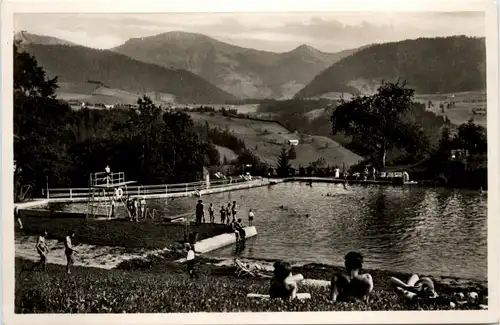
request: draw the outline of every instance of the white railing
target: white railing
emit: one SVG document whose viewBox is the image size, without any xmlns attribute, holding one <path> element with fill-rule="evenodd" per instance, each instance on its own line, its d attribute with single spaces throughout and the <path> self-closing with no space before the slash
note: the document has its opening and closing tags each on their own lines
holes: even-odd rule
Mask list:
<svg viewBox="0 0 500 325">
<path fill-rule="evenodd" d="M 151 185 L 141 185 L 125 186 L 122 188 L 125 196 L 158 195 L 178 193 L 186 193 L 209 189 L 225 187 L 231 185 L 241 184 L 249 180 L 240 177 L 236 177 L 231 180 L 227 179 L 221 180 L 211 180 L 208 188 L 206 183 L 201 181 L 197 182 L 173 184 Z M 88 198 L 92 192 L 89 188 L 49 188 L 46 192 L 46 199 L 69 199 Z M 103 189 L 96 189 L 94 193 L 96 198 L 105 196 L 102 194 L 104 193 L 108 196 L 113 195 L 109 190 L 103 193 Z"/>
<path fill-rule="evenodd" d="M 125 182 L 125 176 L 123 172 L 113 173 L 100 172 L 98 173 L 91 174 L 91 185 L 94 186 L 110 185 L 115 184 L 119 184 Z"/>
</svg>

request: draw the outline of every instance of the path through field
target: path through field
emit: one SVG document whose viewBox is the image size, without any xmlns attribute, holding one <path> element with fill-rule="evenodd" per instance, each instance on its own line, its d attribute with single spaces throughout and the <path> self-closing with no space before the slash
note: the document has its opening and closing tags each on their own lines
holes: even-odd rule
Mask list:
<svg viewBox="0 0 500 325">
<path fill-rule="evenodd" d="M 81 266 L 94 267 L 108 269 L 112 269 L 122 262 L 134 258 L 143 258 L 152 253 L 158 251 L 153 251 L 139 250 L 133 253 L 127 252 L 125 248 L 105 246 L 98 246 L 82 244 L 80 245 L 75 245 L 75 266 Z M 24 236 L 15 239 L 15 256 L 32 261 L 39 261 L 40 258 L 35 248 L 37 236 Z M 66 265 L 66 258 L 64 252 L 64 244 L 56 240 L 46 240 L 49 251 L 47 255 L 48 263 L 62 265 Z"/>
</svg>

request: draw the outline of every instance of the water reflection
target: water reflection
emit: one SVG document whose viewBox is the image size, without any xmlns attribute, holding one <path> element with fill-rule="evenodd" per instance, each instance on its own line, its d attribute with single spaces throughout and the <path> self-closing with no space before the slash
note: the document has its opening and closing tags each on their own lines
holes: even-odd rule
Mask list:
<svg viewBox="0 0 500 325">
<path fill-rule="evenodd" d="M 366 257 L 366 267 L 439 275 L 453 275 L 466 278 L 486 279 L 487 196 L 479 196 L 476 192 L 435 188 L 376 186 L 344 186 L 337 184 L 315 184 L 312 188 L 300 183 L 287 183 L 273 186 L 202 196 L 205 206 L 213 203 L 217 211 L 229 202 L 236 201 L 238 205 L 238 216 L 246 223 L 248 210 L 253 209 L 255 213 L 254 223 L 259 233 L 257 237 L 248 241 L 243 252 L 236 252 L 234 247 L 225 248 L 211 254 L 227 256 L 239 255 L 251 257 L 276 258 L 299 261 L 328 263 L 342 266 L 344 254 L 353 249 L 360 250 Z M 198 198 L 193 197 L 171 200 L 149 200 L 146 207 L 157 209 L 162 214 L 174 215 L 193 211 Z M 86 204 L 63 207 L 85 211 Z"/>
</svg>

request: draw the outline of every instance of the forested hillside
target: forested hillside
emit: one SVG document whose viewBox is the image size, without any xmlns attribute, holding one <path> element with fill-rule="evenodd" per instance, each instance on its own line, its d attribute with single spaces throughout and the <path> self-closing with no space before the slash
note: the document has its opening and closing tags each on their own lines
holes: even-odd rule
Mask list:
<svg viewBox="0 0 500 325">
<path fill-rule="evenodd" d="M 134 60 L 126 56 L 111 51 L 91 49 L 81 46 L 24 44 L 22 49 L 35 56 L 36 60 L 44 69 L 50 77 L 58 76 L 59 82 L 81 84 L 90 80 L 99 82 L 111 88 L 119 89 L 133 93 L 142 94 L 155 91 L 175 95 L 177 102 L 190 103 L 223 103 L 228 100 L 235 100 L 234 96 L 220 89 L 198 76 L 186 70 L 170 69 Z"/>
<path fill-rule="evenodd" d="M 314 78 L 310 83 L 296 94 L 296 98 L 312 97 L 331 92 L 336 92 L 373 94 L 382 81 L 406 80 L 409 86 L 415 89 L 416 93 L 426 94 L 449 93 L 486 89 L 486 56 L 485 39 L 462 36 L 454 36 L 443 38 L 422 38 L 391 43 L 373 45 L 357 52 L 337 62 Z"/>
</svg>

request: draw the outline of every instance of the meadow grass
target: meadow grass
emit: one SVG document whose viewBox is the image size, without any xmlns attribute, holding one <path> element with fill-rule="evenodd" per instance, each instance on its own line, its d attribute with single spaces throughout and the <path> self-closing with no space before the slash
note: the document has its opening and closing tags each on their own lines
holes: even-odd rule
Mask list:
<svg viewBox="0 0 500 325">
<path fill-rule="evenodd" d="M 198 279 L 190 279 L 185 270 L 185 265 L 170 263 L 157 268 L 128 270 L 106 270 L 93 268 L 75 267 L 71 275 L 65 274 L 63 266 L 49 264 L 46 271 L 39 270 L 35 263 L 16 258 L 15 269 L 15 313 L 154 313 L 185 312 L 230 312 L 323 311 L 399 310 L 434 310 L 451 309 L 448 295 L 442 295 L 440 299 L 430 302 L 407 303 L 400 300 L 392 291 L 376 285 L 369 304 L 363 303 L 332 302 L 328 300 L 329 289 L 324 287 L 307 287 L 301 286 L 299 292 L 309 292 L 313 298 L 304 301 L 262 300 L 246 298 L 247 293 L 268 293 L 269 280 L 250 278 L 236 278 L 233 274 L 235 268 L 227 267 L 222 268 L 200 263 L 196 266 L 200 275 Z M 461 309 L 479 309 L 478 303 L 456 306 Z M 480 295 L 480 300 L 484 300 L 484 296 Z"/>
<path fill-rule="evenodd" d="M 268 164 L 275 165 L 283 145 L 288 143 L 288 140 L 299 140 L 299 144 L 295 147 L 296 153 L 296 159 L 291 161 L 292 166 L 296 168 L 300 165 L 305 166 L 321 158 L 325 159 L 326 164 L 342 166 L 343 161 L 348 165 L 352 165 L 363 159 L 356 154 L 345 148 L 335 141 L 329 138 L 321 136 L 305 136 L 303 137 L 299 134 L 291 132 L 279 124 L 271 121 L 267 122 L 241 118 L 231 117 L 230 118 L 217 114 L 198 113 L 190 112 L 189 114 L 194 121 L 203 123 L 207 122 L 213 127 L 218 127 L 224 130 L 226 129 L 233 134 L 245 142 L 246 147 L 248 148 L 264 162 Z"/>
</svg>

